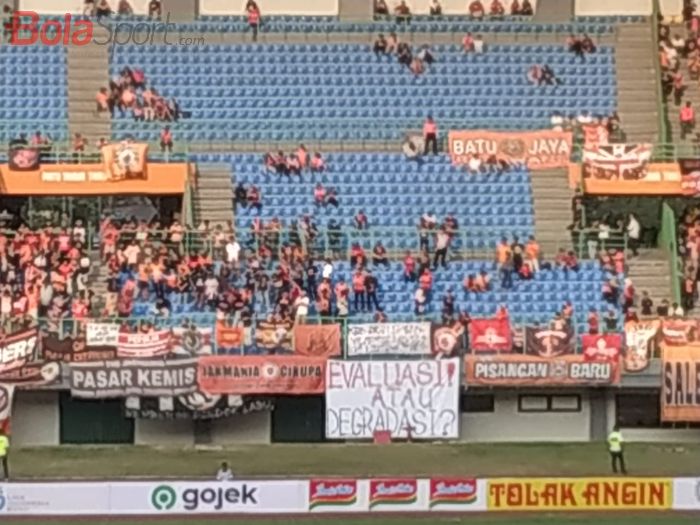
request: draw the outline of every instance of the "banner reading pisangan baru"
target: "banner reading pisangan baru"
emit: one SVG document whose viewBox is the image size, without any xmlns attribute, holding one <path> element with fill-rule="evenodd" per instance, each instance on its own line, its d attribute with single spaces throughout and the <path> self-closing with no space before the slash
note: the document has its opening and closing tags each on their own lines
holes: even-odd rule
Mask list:
<svg viewBox="0 0 700 525">
<path fill-rule="evenodd" d="M 568 167 L 572 149 L 572 132 L 548 130 L 513 132 L 503 132 L 480 130 L 474 131 L 449 131 L 449 149 L 453 164 L 467 164 L 472 157 L 477 157 L 483 160 L 493 156 L 498 160 L 510 163 L 524 163 L 532 170 Z"/>
</svg>

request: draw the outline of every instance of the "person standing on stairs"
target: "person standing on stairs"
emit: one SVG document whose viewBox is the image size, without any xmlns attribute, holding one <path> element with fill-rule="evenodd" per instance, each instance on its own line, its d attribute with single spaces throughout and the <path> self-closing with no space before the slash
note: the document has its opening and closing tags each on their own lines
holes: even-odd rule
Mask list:
<svg viewBox="0 0 700 525">
<path fill-rule="evenodd" d="M 437 136 L 438 130 L 437 125 L 430 114 L 426 119 L 423 126 L 424 148 L 424 155 L 427 155 L 432 145 L 432 151 L 433 155 L 437 155 L 438 148 L 437 147 Z"/>
<path fill-rule="evenodd" d="M 687 134 L 691 133 L 694 129 L 695 125 L 695 116 L 694 109 L 691 102 L 687 101 L 685 105 L 681 108 L 680 113 L 681 139 L 684 140 Z"/>
</svg>

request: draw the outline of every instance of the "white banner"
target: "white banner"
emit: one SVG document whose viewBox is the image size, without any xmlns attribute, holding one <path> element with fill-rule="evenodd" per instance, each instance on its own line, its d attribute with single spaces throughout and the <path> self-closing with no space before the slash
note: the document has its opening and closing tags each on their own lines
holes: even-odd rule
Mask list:
<svg viewBox="0 0 700 525">
<path fill-rule="evenodd" d="M 486 481 L 463 477 L 441 477 L 429 479 L 406 478 L 348 479 L 331 478 L 304 480 L 247 480 L 227 482 L 203 481 L 102 482 L 0 483 L 0 516 L 84 516 L 89 515 L 132 516 L 136 515 L 153 516 L 200 514 L 220 515 L 261 514 L 281 515 L 332 512 L 394 512 L 399 511 L 436 512 L 445 511 L 482 512 L 487 510 Z"/>
<path fill-rule="evenodd" d="M 89 346 L 117 346 L 119 339 L 120 324 L 114 323 L 87 323 L 86 332 L 86 344 Z"/>
<path fill-rule="evenodd" d="M 356 356 L 398 354 L 399 355 L 426 355 L 431 353 L 431 323 L 417 323 L 386 323 L 354 324 L 348 325 L 348 356 Z"/>
<path fill-rule="evenodd" d="M 405 438 L 409 436 L 416 439 L 456 439 L 459 435 L 459 398 L 461 371 L 459 358 L 446 360 L 396 361 L 343 361 L 329 360 L 326 370 L 326 437 L 330 439 L 371 439 L 376 431 L 389 431 L 393 438 Z"/>
<path fill-rule="evenodd" d="M 672 508 L 675 510 L 683 510 L 700 511 L 700 478 L 677 478 L 673 480 L 673 504 Z"/>
</svg>

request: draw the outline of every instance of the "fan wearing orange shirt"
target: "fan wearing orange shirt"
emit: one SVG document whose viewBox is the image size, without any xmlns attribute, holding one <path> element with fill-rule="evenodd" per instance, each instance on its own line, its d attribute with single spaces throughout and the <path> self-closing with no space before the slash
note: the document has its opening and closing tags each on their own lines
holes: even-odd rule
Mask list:
<svg viewBox="0 0 700 525">
<path fill-rule="evenodd" d="M 499 243 L 496 248 L 496 261 L 499 269 L 508 259 L 511 254 L 511 247 L 504 236 Z"/>
</svg>

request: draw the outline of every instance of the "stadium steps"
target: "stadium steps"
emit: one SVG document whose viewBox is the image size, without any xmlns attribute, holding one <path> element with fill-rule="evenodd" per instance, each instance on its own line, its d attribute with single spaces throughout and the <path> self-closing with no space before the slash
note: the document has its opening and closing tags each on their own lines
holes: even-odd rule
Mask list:
<svg viewBox="0 0 700 525">
<path fill-rule="evenodd" d="M 542 250 L 543 257 L 551 259 L 555 256 L 559 248 L 572 249 L 571 234 L 567 227 L 572 223 L 571 201 L 572 193 L 569 187 L 567 170 L 559 168 L 532 172 L 531 181 L 535 226 L 535 236 Z"/>
<path fill-rule="evenodd" d="M 680 71 L 683 75 L 687 86 L 680 106 L 675 106 L 673 94 L 669 97 L 666 106 L 669 125 L 671 142 L 685 144 L 689 145 L 697 143 L 697 137 L 700 136 L 700 126 L 696 126 L 695 133 L 688 136 L 683 140 L 681 140 L 679 113 L 682 106 L 686 101 L 690 101 L 694 107 L 696 112 L 696 118 L 700 111 L 700 89 L 697 81 L 691 80 L 687 65 L 687 60 L 680 57 Z M 681 24 L 674 24 L 670 26 L 670 34 L 673 35 L 679 34 L 685 38 L 689 35 L 685 26 Z"/>
<path fill-rule="evenodd" d="M 76 133 L 81 133 L 88 141 L 88 147 L 92 149 L 99 138 L 109 138 L 111 134 L 111 120 L 109 114 L 102 114 L 98 115 L 95 111 L 95 97 L 100 88 L 108 86 L 109 80 L 109 47 L 92 44 L 84 46 L 68 46 L 67 54 L 68 70 L 68 91 L 69 129 L 71 137 Z M 95 37 L 106 40 L 107 31 L 97 25 L 94 30 Z"/>
<path fill-rule="evenodd" d="M 355 0 L 339 0 L 338 7 L 338 16 L 341 21 L 348 22 L 368 22 L 373 20 L 374 15 L 373 2 L 362 2 Z"/>
<path fill-rule="evenodd" d="M 533 22 L 540 23 L 565 23 L 570 21 L 575 17 L 574 0 L 538 0 L 536 4 L 536 10 L 533 18 Z M 504 1 L 504 3 L 507 7 L 510 4 Z"/>
<path fill-rule="evenodd" d="M 658 306 L 663 299 L 671 300 L 672 296 L 671 278 L 669 271 L 669 262 L 664 253 L 660 250 L 652 249 L 639 250 L 639 257 L 628 257 L 627 261 L 628 269 L 627 276 L 630 277 L 635 288 L 637 297 L 635 303 L 639 304 L 643 291 L 647 291 L 653 302 L 655 307 Z"/>
<path fill-rule="evenodd" d="M 92 250 L 90 253 L 91 264 L 90 271 L 88 275 L 87 287 L 94 295 L 95 300 L 104 302 L 108 292 L 107 280 L 108 278 L 108 269 L 107 265 L 102 263 L 99 250 Z"/>
<path fill-rule="evenodd" d="M 229 221 L 233 221 L 234 217 L 232 181 L 232 173 L 230 165 L 224 164 L 202 164 L 197 166 L 197 186 L 194 196 L 194 216 L 197 224 L 205 220 L 209 220 L 212 227 L 219 224 L 224 225 Z"/>
<path fill-rule="evenodd" d="M 627 141 L 631 143 L 657 141 L 659 133 L 658 124 L 659 109 L 657 103 L 658 86 L 654 61 L 658 55 L 653 46 L 652 27 L 650 23 L 619 25 L 617 29 L 617 41 L 615 45 L 615 51 L 618 92 L 618 110 L 622 123 L 622 128 L 627 136 Z"/>
</svg>

